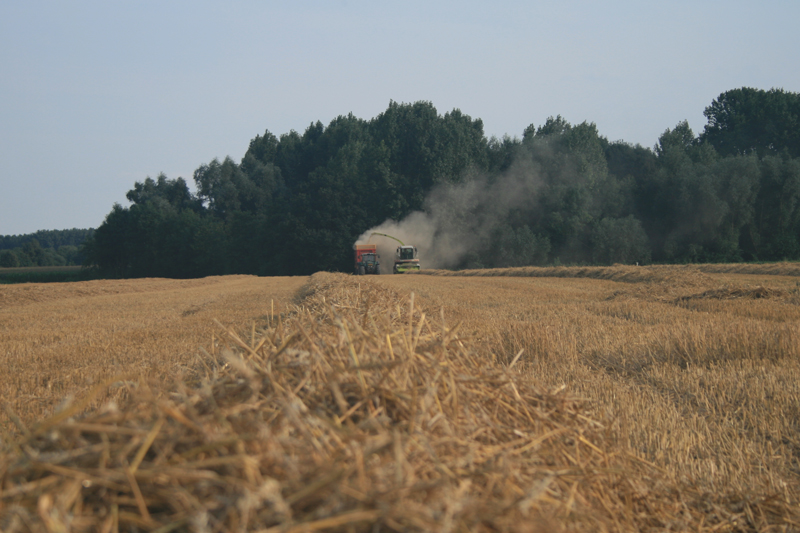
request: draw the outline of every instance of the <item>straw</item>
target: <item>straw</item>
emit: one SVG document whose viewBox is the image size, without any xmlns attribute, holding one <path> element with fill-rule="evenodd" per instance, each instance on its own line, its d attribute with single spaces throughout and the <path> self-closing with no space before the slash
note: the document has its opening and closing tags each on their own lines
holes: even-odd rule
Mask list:
<svg viewBox="0 0 800 533">
<path fill-rule="evenodd" d="M 554 528 L 578 531 L 640 531 L 644 530 L 743 531 L 773 528 L 796 529 L 800 519 L 796 508 L 779 497 L 702 494 L 640 458 L 614 452 L 601 425 L 586 416 L 586 403 L 562 390 L 547 391 L 509 371 L 512 366 L 474 348 L 470 339 L 425 319 L 431 311 L 374 282 L 325 273 L 313 275 L 294 308 L 280 323 L 250 330 L 250 344 L 227 326 L 217 356 L 207 355 L 181 383 L 135 387 L 119 408 L 57 415 L 7 443 L 0 454 L 0 531 L 252 531 L 275 532 L 330 531 L 523 531 Z"/>
</svg>

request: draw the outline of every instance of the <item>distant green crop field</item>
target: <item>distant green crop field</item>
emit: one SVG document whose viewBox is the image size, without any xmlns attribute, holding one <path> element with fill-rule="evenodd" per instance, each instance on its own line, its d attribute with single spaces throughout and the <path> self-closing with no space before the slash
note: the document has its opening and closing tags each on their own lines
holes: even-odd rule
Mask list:
<svg viewBox="0 0 800 533">
<path fill-rule="evenodd" d="M 32 267 L 0 268 L 0 284 L 35 283 L 82 281 L 93 279 L 97 279 L 95 275 L 89 271 L 83 270 L 81 266 L 52 266 L 48 267 Z"/>
</svg>

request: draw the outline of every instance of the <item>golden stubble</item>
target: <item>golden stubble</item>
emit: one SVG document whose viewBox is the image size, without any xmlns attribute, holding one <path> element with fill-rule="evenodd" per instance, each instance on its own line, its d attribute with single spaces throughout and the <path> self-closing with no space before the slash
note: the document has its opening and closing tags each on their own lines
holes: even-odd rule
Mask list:
<svg viewBox="0 0 800 533">
<path fill-rule="evenodd" d="M 162 381 L 173 379 L 197 359 L 201 347 L 208 348 L 214 335 L 219 338 L 220 330 L 213 322 L 215 318 L 225 325 L 251 329 L 252 323 L 265 324 L 273 311 L 277 315 L 284 311 L 297 290 L 305 281 L 305 277 L 261 278 L 250 276 L 229 276 L 189 280 L 143 279 L 139 280 L 107 280 L 69 283 L 7 285 L 0 288 L 0 397 L 23 421 L 30 422 L 52 413 L 65 399 L 81 397 L 97 383 L 116 376 L 135 375 Z M 118 387 L 96 398 L 94 406 L 115 397 Z M 1 424 L 9 423 L 3 415 Z"/>
<path fill-rule="evenodd" d="M 607 425 L 618 446 L 660 466 L 676 478 L 711 492 L 756 490 L 768 494 L 796 493 L 800 488 L 800 283 L 797 277 L 774 274 L 795 273 L 798 265 L 790 264 L 778 269 L 775 265 L 742 267 L 619 267 L 559 269 L 558 275 L 576 275 L 581 277 L 536 277 L 547 269 L 518 269 L 514 277 L 508 270 L 467 272 L 467 276 L 448 275 L 382 277 L 380 282 L 421 296 L 425 306 L 442 307 L 450 320 L 460 322 L 482 345 L 484 350 L 507 362 L 524 349 L 515 368 L 535 383 L 548 387 L 562 387 L 591 401 L 592 415 Z"/>
<path fill-rule="evenodd" d="M 25 328 L 28 337 L 15 336 L 17 381 L 3 378 L 3 399 L 12 398 L 5 422 L 7 443 L 0 457 L 0 520 L 15 527 L 40 520 L 47 531 L 78 524 L 85 530 L 195 529 L 200 530 L 277 530 L 608 531 L 675 530 L 710 531 L 798 530 L 799 389 L 798 278 L 759 272 L 718 272 L 685 267 L 560 269 L 550 277 L 532 269 L 464 275 L 351 276 L 322 274 L 306 279 L 213 278 L 191 281 L 146 280 L 0 290 L 3 342 Z M 57 372 L 54 360 L 75 370 L 55 392 L 46 372 Z M 118 389 L 127 393 L 115 407 L 92 408 L 116 395 L 108 380 L 129 375 Z M 56 406 L 66 394 L 77 398 L 64 409 Z M 24 367 L 26 356 L 40 366 Z"/>
</svg>

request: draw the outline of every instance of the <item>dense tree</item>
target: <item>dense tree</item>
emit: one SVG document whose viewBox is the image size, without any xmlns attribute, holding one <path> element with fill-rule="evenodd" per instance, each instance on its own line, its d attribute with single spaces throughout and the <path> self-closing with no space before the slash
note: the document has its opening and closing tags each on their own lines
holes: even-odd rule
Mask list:
<svg viewBox="0 0 800 533">
<path fill-rule="evenodd" d="M 486 170 L 488 166 L 487 142 L 483 134 L 483 122 L 475 120 L 456 109 L 442 117 L 430 102 L 418 102 L 414 104 L 402 104 L 391 102 L 388 109 L 369 123 L 376 142 L 381 143 L 388 148 L 389 165 L 395 172 L 395 191 L 408 207 L 397 215 L 402 216 L 413 210 L 421 209 L 428 191 L 438 184 L 462 179 L 467 171 L 473 169 Z"/>
<path fill-rule="evenodd" d="M 628 264 L 649 262 L 651 257 L 650 247 L 648 238 L 639 220 L 632 215 L 620 219 L 604 218 L 598 221 L 592 230 L 591 238 L 593 253 L 593 262 L 603 264 L 623 263 Z"/>
<path fill-rule="evenodd" d="M 250 156 L 263 164 L 271 164 L 275 162 L 275 158 L 278 150 L 279 142 L 277 138 L 267 129 L 263 136 L 259 135 L 252 139 L 249 146 L 245 157 Z"/>
<path fill-rule="evenodd" d="M 703 113 L 709 121 L 699 139 L 708 142 L 722 155 L 742 155 L 755 153 L 760 156 L 777 155 L 785 152 L 792 157 L 800 157 L 800 94 L 777 89 L 767 91 L 744 87 L 722 93 Z"/>
<path fill-rule="evenodd" d="M 70 265 L 82 265 L 84 258 L 80 248 L 77 246 L 69 245 L 59 246 L 56 253 L 65 259 L 65 264 Z"/>
<path fill-rule="evenodd" d="M 493 137 L 487 142 L 487 156 L 488 170 L 492 173 L 502 173 L 508 171 L 512 165 L 518 152 L 521 142 L 519 139 L 510 137 L 506 135 L 501 140 Z"/>
<path fill-rule="evenodd" d="M 93 229 L 73 229 L 64 230 L 41 230 L 31 234 L 19 235 L 0 235 L 0 250 L 18 248 L 27 242 L 36 239 L 43 248 L 51 248 L 56 249 L 61 246 L 71 245 L 74 246 L 79 246 L 93 234 Z"/>
<path fill-rule="evenodd" d="M 259 187 L 241 167 L 227 156 L 221 164 L 216 158 L 207 165 L 203 165 L 194 172 L 194 179 L 198 193 L 198 198 L 206 204 L 210 212 L 221 218 L 227 218 L 240 211 L 251 212 L 264 208 L 271 192 L 263 186 Z M 266 173 L 264 164 L 258 166 L 258 170 L 263 170 L 259 174 Z"/>
<path fill-rule="evenodd" d="M 545 264 L 551 249 L 549 239 L 545 236 L 535 234 L 526 224 L 515 228 L 508 224 L 503 224 L 493 232 L 490 253 L 486 257 L 488 267 L 514 267 Z"/>
<path fill-rule="evenodd" d="M 800 258 L 800 160 L 769 156 L 761 160 L 759 166 L 761 178 L 758 195 L 754 203 L 753 223 L 754 229 L 752 237 L 755 259 L 783 260 Z"/>
<path fill-rule="evenodd" d="M 94 229 L 70 229 L 68 230 L 41 230 L 31 234 L 0 236 L 0 251 L 8 252 L 1 255 L 6 259 L 0 262 L 0 267 L 23 266 L 49 266 L 78 265 L 82 264 L 83 258 L 79 248 L 93 233 Z"/>
<path fill-rule="evenodd" d="M 752 242 L 758 230 L 753 226 L 755 205 L 761 177 L 757 158 L 753 156 L 736 156 L 718 160 L 711 168 L 711 172 L 714 176 L 718 196 L 725 206 L 725 213 L 717 230 L 717 260 L 728 261 L 757 258 L 757 254 Z"/>
<path fill-rule="evenodd" d="M 115 204 L 103 223 L 83 248 L 88 264 L 95 265 L 102 275 L 113 277 L 157 276 L 179 278 L 186 278 L 225 273 L 224 226 L 210 215 L 199 211 L 199 201 L 190 195 L 188 200 L 184 194 L 149 194 L 155 191 L 181 191 L 187 186 L 183 180 L 170 180 L 161 175 L 156 183 L 151 180 L 136 184 L 127 196 L 134 204 L 128 208 Z"/>
<path fill-rule="evenodd" d="M 189 208 L 197 211 L 201 208 L 201 204 L 193 196 L 189 189 L 187 184 L 183 178 L 179 178 L 175 180 L 170 180 L 162 173 L 154 180 L 148 176 L 143 182 L 136 182 L 133 189 L 126 194 L 126 198 L 132 203 L 138 205 L 144 205 L 149 202 L 158 199 L 165 201 L 169 204 L 179 209 Z"/>
<path fill-rule="evenodd" d="M 667 129 L 659 139 L 655 149 L 658 159 L 658 169 L 654 176 L 654 203 L 658 211 L 653 214 L 651 228 L 657 228 L 651 238 L 658 253 L 657 259 L 672 261 L 688 260 L 693 261 L 711 260 L 715 253 L 714 248 L 718 229 L 727 211 L 727 207 L 718 194 L 714 175 L 704 161 L 706 153 L 696 145 L 692 131 L 685 121 L 678 124 L 673 130 Z"/>
<path fill-rule="evenodd" d="M 8 268 L 20 267 L 18 255 L 14 251 L 10 250 L 2 250 L 0 253 L 0 267 Z"/>
<path fill-rule="evenodd" d="M 594 222 L 605 216 L 624 216 L 624 211 L 630 208 L 632 182 L 610 173 L 604 149 L 608 142 L 598 134 L 595 124 L 585 122 L 574 126 L 561 117 L 549 117 L 543 126 L 530 125 L 524 132 L 522 146 L 517 155 L 517 161 L 525 161 L 529 172 L 541 183 L 530 207 L 527 222 L 534 231 L 545 237 L 552 247 L 552 254 L 564 262 L 588 262 L 592 260 L 592 246 L 591 235 Z"/>
<path fill-rule="evenodd" d="M 13 236 L 12 242 L 22 242 L 22 245 L 15 248 L 2 250 L 0 253 L 0 266 L 5 268 L 16 267 L 57 266 L 71 265 L 80 264 L 74 262 L 78 257 L 67 258 L 66 250 L 58 251 L 49 247 L 43 247 L 35 236 L 29 235 L 23 235 L 21 236 Z"/>
<path fill-rule="evenodd" d="M 172 180 L 163 175 L 136 183 L 128 193 L 129 207 L 116 205 L 83 248 L 76 251 L 76 242 L 55 242 L 61 258 L 78 258 L 81 254 L 105 275 L 189 277 L 228 273 L 271 275 L 307 274 L 319 270 L 351 270 L 352 243 L 365 231 L 391 219 L 400 221 L 416 210 L 435 223 L 430 232 L 468 244 L 450 264 L 457 267 L 494 267 L 557 263 L 645 263 L 651 261 L 716 261 L 800 259 L 800 159 L 795 159 L 795 93 L 744 89 L 723 93 L 706 111 L 710 123 L 697 138 L 685 120 L 664 132 L 653 149 L 603 138 L 594 123 L 571 124 L 560 115 L 524 129 L 521 137 L 485 138 L 482 123 L 456 109 L 441 116 L 431 102 L 391 103 L 385 111 L 367 122 L 348 113 L 328 123 L 312 122 L 302 134 L 292 131 L 277 137 L 267 130 L 253 139 L 240 163 L 228 158 L 201 165 L 194 173 L 195 193 L 182 178 Z M 6 264 L 48 261 L 46 253 L 27 240 L 14 240 L 0 259 Z"/>
</svg>

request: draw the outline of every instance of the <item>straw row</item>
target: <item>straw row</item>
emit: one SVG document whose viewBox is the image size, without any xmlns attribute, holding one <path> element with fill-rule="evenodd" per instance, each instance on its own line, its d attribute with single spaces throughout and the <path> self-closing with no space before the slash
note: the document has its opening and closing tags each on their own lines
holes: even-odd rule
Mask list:
<svg viewBox="0 0 800 533">
<path fill-rule="evenodd" d="M 463 270 L 457 271 L 429 269 L 424 269 L 413 274 L 440 276 L 488 277 L 542 277 L 603 279 L 628 283 L 669 283 L 690 286 L 708 284 L 714 281 L 708 274 L 719 273 L 728 273 L 779 276 L 800 276 L 800 263 L 784 263 L 767 264 L 724 264 L 656 265 L 640 266 L 616 264 L 611 266 L 595 266 L 523 267 Z"/>
</svg>

